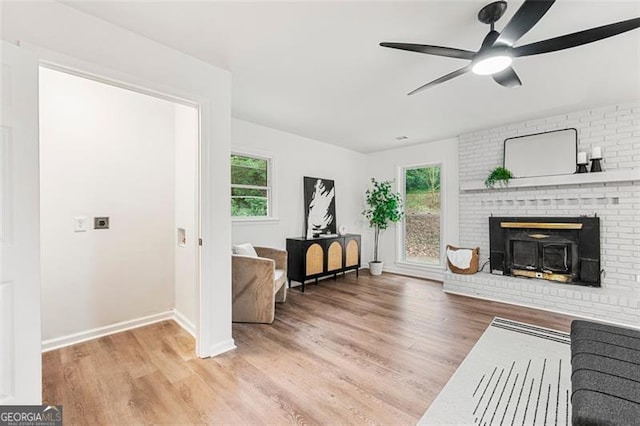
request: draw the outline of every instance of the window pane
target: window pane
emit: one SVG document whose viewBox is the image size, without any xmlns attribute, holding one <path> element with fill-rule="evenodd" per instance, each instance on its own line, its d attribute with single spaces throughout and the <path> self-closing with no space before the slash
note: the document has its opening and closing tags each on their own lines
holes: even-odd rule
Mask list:
<svg viewBox="0 0 640 426">
<path fill-rule="evenodd" d="M 243 156 L 233 155 L 231 157 L 231 184 L 261 186 L 268 186 L 268 176 L 267 172 L 268 162 L 267 160 Z"/>
<path fill-rule="evenodd" d="M 266 190 L 260 189 L 252 189 L 240 188 L 232 187 L 231 192 L 232 190 L 232 197 L 235 196 L 247 196 L 252 197 L 250 196 L 259 197 L 265 197 L 267 192 Z"/>
<path fill-rule="evenodd" d="M 248 217 L 255 216 L 268 216 L 268 190 L 232 188 L 231 207 L 231 212 L 232 216 Z"/>
<path fill-rule="evenodd" d="M 405 214 L 405 259 L 414 262 L 440 264 L 440 171 L 439 166 L 428 167 L 405 170 L 405 191 L 406 197 Z"/>
</svg>

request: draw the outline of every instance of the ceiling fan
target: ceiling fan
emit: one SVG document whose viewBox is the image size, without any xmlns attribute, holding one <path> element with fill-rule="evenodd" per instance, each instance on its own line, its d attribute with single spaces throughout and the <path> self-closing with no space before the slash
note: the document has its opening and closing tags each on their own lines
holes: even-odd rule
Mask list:
<svg viewBox="0 0 640 426">
<path fill-rule="evenodd" d="M 538 22 L 552 6 L 555 0 L 526 0 L 500 33 L 493 26 L 503 15 L 507 7 L 506 1 L 495 1 L 483 7 L 478 14 L 478 21 L 490 25 L 490 29 L 477 52 L 454 48 L 429 45 L 406 43 L 382 42 L 379 46 L 441 56 L 469 60 L 470 64 L 417 88 L 407 95 L 411 95 L 462 75 L 470 71 L 480 75 L 491 75 L 498 84 L 510 88 L 521 86 L 521 80 L 511 66 L 513 59 L 517 57 L 536 55 L 571 48 L 590 43 L 626 32 L 640 27 L 640 17 L 569 34 L 521 46 L 513 45 Z"/>
</svg>

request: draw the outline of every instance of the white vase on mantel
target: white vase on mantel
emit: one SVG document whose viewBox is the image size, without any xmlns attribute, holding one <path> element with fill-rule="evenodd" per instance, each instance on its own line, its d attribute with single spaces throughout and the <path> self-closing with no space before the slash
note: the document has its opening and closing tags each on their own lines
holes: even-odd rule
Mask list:
<svg viewBox="0 0 640 426">
<path fill-rule="evenodd" d="M 370 274 L 374 276 L 378 276 L 382 274 L 383 265 L 383 261 L 371 261 L 370 263 L 369 261 L 369 266 Z"/>
</svg>

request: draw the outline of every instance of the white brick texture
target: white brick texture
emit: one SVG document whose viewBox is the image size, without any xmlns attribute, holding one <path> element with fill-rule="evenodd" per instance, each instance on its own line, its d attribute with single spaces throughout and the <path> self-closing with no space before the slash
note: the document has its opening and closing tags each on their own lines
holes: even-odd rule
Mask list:
<svg viewBox="0 0 640 426">
<path fill-rule="evenodd" d="M 580 185 L 460 191 L 460 245 L 466 247 L 480 247 L 481 264 L 488 259 L 489 247 L 488 217 L 493 216 L 560 216 L 599 215 L 601 222 L 601 255 L 604 272 L 601 288 L 590 288 L 548 282 L 539 280 L 480 274 L 469 276 L 445 274 L 445 290 L 542 308 L 636 326 L 640 326 L 640 281 L 640 181 L 629 182 L 584 184 Z M 578 130 L 578 151 L 590 152 L 594 146 L 602 147 L 604 171 L 640 168 L 640 101 L 634 101 L 493 128 L 459 136 L 459 160 L 460 182 L 484 180 L 491 169 L 502 164 L 504 140 L 510 137 L 572 127 Z M 557 182 L 563 182 L 560 175 Z"/>
</svg>

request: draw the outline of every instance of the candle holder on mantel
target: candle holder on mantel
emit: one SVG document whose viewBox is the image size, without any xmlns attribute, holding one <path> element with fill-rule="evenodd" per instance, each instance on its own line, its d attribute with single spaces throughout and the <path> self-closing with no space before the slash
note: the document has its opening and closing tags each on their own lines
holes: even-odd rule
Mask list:
<svg viewBox="0 0 640 426">
<path fill-rule="evenodd" d="M 591 162 L 591 172 L 602 172 L 602 168 L 601 164 L 602 156 L 601 148 L 599 147 L 595 147 L 592 149 Z"/>
<path fill-rule="evenodd" d="M 577 156 L 577 169 L 576 173 L 586 173 L 588 172 L 587 168 L 588 160 L 587 162 L 586 152 L 579 152 Z"/>
<path fill-rule="evenodd" d="M 582 163 L 584 164 L 577 164 L 577 172 L 575 173 L 587 173 L 588 171 L 587 167 L 587 163 Z"/>
</svg>

